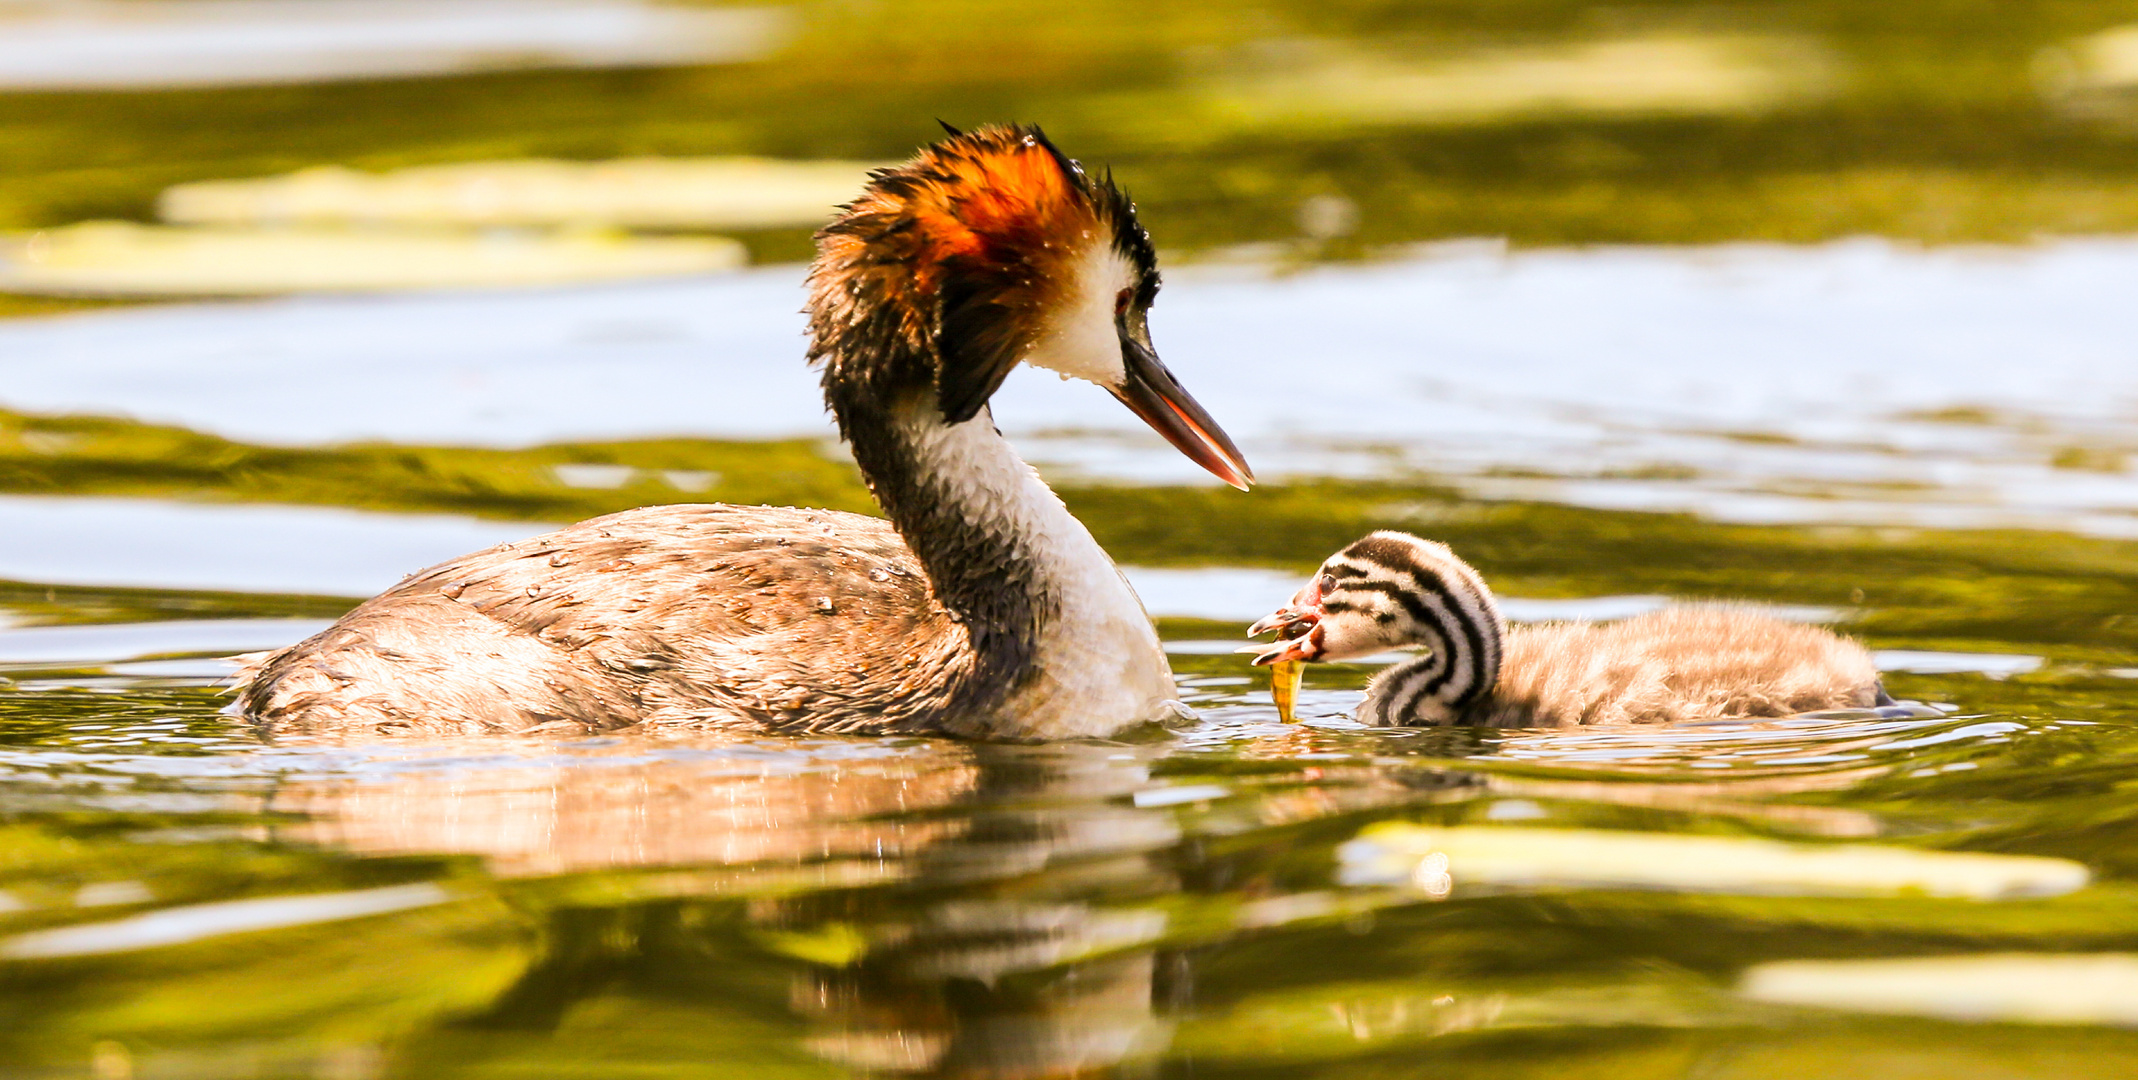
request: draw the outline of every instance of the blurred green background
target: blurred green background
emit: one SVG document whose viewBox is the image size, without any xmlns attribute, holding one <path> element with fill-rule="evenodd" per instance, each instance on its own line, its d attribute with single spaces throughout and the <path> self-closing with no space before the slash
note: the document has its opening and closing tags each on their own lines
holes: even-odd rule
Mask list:
<svg viewBox="0 0 2138 1080">
<path fill-rule="evenodd" d="M 366 169 L 502 158 L 729 154 L 895 160 L 936 133 L 932 122 L 1037 121 L 1081 156 L 1113 166 L 1135 192 L 1162 243 L 1185 251 L 1318 236 L 1310 254 L 1348 257 L 1396 244 L 1454 236 L 1505 236 L 1517 243 L 1811 241 L 1863 233 L 1954 243 L 2138 227 L 2138 64 L 2101 33 L 2138 20 L 2128 0 L 1930 0 L 1877 4 L 1784 0 L 1608 6 L 1565 0 L 1208 3 L 1027 5 L 936 0 L 797 4 L 779 41 L 756 60 L 693 68 L 523 71 L 298 85 L 0 93 L 0 229 L 26 230 L 92 218 L 151 219 L 158 191 L 180 181 L 262 175 L 330 162 Z M 803 229 L 749 238 L 759 259 L 803 258 Z"/>
</svg>

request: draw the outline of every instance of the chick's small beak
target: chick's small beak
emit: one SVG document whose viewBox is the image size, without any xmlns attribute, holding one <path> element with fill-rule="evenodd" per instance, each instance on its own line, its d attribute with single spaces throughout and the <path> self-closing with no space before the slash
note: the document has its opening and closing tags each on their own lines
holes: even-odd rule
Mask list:
<svg viewBox="0 0 2138 1080">
<path fill-rule="evenodd" d="M 1318 578 L 1299 591 L 1288 604 L 1254 624 L 1248 631 L 1250 637 L 1274 630 L 1279 631 L 1279 639 L 1254 658 L 1252 664 L 1256 666 L 1293 664 L 1318 660 L 1325 654 L 1321 621 L 1321 591 Z"/>
<path fill-rule="evenodd" d="M 1294 622 L 1285 629 L 1286 636 L 1274 642 L 1250 662 L 1254 666 L 1265 666 L 1277 664 L 1313 662 L 1322 659 L 1326 652 L 1322 629 L 1317 616 L 1310 616 Z"/>
<path fill-rule="evenodd" d="M 1122 385 L 1110 389 L 1116 397 L 1182 453 L 1230 485 L 1245 492 L 1254 481 L 1252 471 L 1231 439 L 1174 378 L 1150 347 L 1124 331 L 1121 337 L 1125 377 Z"/>
<path fill-rule="evenodd" d="M 1254 637 L 1274 630 L 1278 630 L 1307 619 L 1318 619 L 1322 597 L 1318 578 L 1298 591 L 1288 603 L 1255 623 L 1248 629 L 1247 636 Z"/>
</svg>

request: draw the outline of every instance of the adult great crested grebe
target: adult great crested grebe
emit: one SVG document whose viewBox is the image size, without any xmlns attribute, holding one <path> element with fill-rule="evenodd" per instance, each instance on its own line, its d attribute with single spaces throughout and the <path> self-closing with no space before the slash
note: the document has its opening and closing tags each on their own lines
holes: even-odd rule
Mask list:
<svg viewBox="0 0 2138 1080">
<path fill-rule="evenodd" d="M 420 570 L 315 636 L 278 652 L 244 658 L 235 709 L 282 732 L 429 734 L 592 731 L 688 724 L 794 732 L 923 732 L 1022 740 L 1104 735 L 1177 709 L 1173 680 L 1148 615 L 1105 552 L 993 427 L 987 401 L 1020 360 L 1102 385 L 1188 456 L 1243 491 L 1253 479 L 1237 448 L 1157 359 L 1145 323 L 1159 283 L 1153 248 L 1124 192 L 1065 157 L 1035 128 L 992 127 L 946 138 L 905 165 L 875 173 L 861 196 L 818 234 L 807 303 L 811 362 L 856 465 L 890 521 L 830 511 L 710 504 L 628 510 Z"/>
<path fill-rule="evenodd" d="M 1249 629 L 1250 636 L 1278 629 L 1284 636 L 1254 659 L 1256 664 L 1353 659 L 1408 645 L 1424 645 L 1426 653 L 1388 668 L 1373 679 L 1357 719 L 1382 726 L 1466 724 L 1509 727 L 1677 722 L 1694 719 L 1783 716 L 1824 709 L 1892 704 L 1864 647 L 1820 628 L 1783 622 L 1748 607 L 1717 604 L 1678 605 L 1607 625 L 1549 624 L 1507 630 L 1483 578 L 1445 545 L 1399 532 L 1378 530 L 1331 557 L 1291 602 Z"/>
</svg>

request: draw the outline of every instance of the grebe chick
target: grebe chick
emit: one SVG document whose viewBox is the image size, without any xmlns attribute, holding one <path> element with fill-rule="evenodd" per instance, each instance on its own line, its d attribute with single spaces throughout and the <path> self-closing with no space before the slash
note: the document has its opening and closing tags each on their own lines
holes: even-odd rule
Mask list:
<svg viewBox="0 0 2138 1080">
<path fill-rule="evenodd" d="M 1124 192 L 1059 153 L 1036 128 L 992 127 L 944 139 L 905 165 L 875 173 L 859 198 L 820 232 L 808 280 L 809 352 L 830 410 L 887 522 L 830 511 L 715 505 L 654 507 L 619 513 L 453 560 L 413 575 L 312 638 L 244 665 L 236 709 L 280 731 L 441 735 L 696 725 L 790 732 L 931 732 L 1019 741 L 1102 735 L 1176 711 L 1176 688 L 1149 616 L 1105 552 L 993 426 L 988 399 L 1019 361 L 1101 384 L 1185 454 L 1243 491 L 1253 479 L 1237 448 L 1157 359 L 1145 321 L 1159 285 L 1153 247 Z"/>
<path fill-rule="evenodd" d="M 1783 622 L 1748 607 L 1719 604 L 1678 605 L 1610 624 L 1552 624 L 1507 628 L 1482 577 L 1445 545 L 1395 531 L 1376 531 L 1331 557 L 1288 605 L 1250 627 L 1250 636 L 1277 629 L 1286 634 L 1253 662 L 1350 660 L 1403 646 L 1423 645 L 1425 654 L 1384 670 L 1372 680 L 1357 719 L 1380 726 L 1469 724 L 1508 727 L 1666 723 L 1709 718 L 1784 716 L 1816 710 L 1889 704 L 1867 650 L 1824 629 Z"/>
</svg>

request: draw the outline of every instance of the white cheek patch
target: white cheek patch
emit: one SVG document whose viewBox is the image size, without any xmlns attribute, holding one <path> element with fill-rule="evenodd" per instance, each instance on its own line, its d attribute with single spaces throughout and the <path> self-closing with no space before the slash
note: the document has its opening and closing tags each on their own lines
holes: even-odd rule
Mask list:
<svg viewBox="0 0 2138 1080">
<path fill-rule="evenodd" d="M 1046 315 L 1046 324 L 1023 359 L 1026 363 L 1107 387 L 1119 386 L 1125 377 L 1115 316 L 1116 297 L 1135 282 L 1134 267 L 1104 239 L 1095 240 L 1082 257 L 1071 262 L 1073 280 L 1067 282 L 1060 299 Z"/>
</svg>

